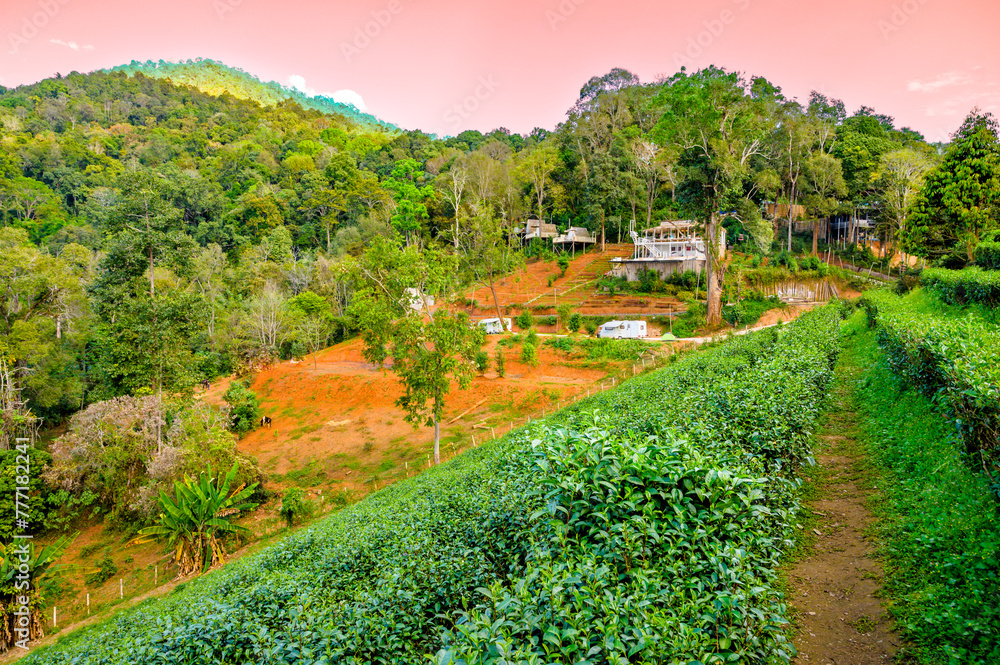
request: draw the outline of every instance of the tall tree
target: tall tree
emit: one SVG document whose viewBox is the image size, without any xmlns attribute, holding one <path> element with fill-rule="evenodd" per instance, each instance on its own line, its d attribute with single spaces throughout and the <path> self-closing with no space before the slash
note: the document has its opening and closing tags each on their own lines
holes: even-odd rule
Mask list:
<svg viewBox="0 0 1000 665">
<path fill-rule="evenodd" d="M 434 462 L 440 463 L 440 427 L 447 395 L 454 380 L 462 389 L 468 386 L 474 374 L 474 361 L 482 342 L 482 331 L 471 324 L 464 313 L 455 314 L 442 307 L 433 312 L 428 297 L 442 292 L 457 267 L 454 256 L 433 247 L 422 251 L 412 246 L 400 248 L 400 238 L 376 237 L 365 254 L 355 264 L 355 272 L 359 285 L 351 311 L 359 327 L 364 344 L 364 356 L 371 362 L 381 365 L 388 359 L 392 360 L 391 370 L 401 381 L 405 392 L 396 402 L 405 412 L 405 419 L 415 427 L 425 425 L 434 426 Z"/>
<path fill-rule="evenodd" d="M 906 233 L 906 221 L 908 213 L 922 187 L 925 176 L 934 165 L 934 160 L 929 153 L 912 148 L 902 148 L 882 154 L 877 171 L 873 174 L 878 200 L 879 214 L 886 229 L 885 238 L 893 255 L 895 246 Z"/>
<path fill-rule="evenodd" d="M 997 227 L 997 221 L 1000 216 L 1000 145 L 997 120 L 992 115 L 977 108 L 972 111 L 952 138 L 952 143 L 940 164 L 926 176 L 925 183 L 914 202 L 908 221 L 905 245 L 911 253 L 928 258 L 946 253 L 957 243 L 964 243 L 968 262 L 972 262 L 976 246 L 984 233 Z"/>
<path fill-rule="evenodd" d="M 464 273 L 474 282 L 490 289 L 492 295 L 497 316 L 503 325 L 504 320 L 496 291 L 496 282 L 501 276 L 509 274 L 523 264 L 524 254 L 507 239 L 500 223 L 489 211 L 483 211 L 467 220 L 467 224 L 459 235 L 460 259 Z"/>
<path fill-rule="evenodd" d="M 716 325 L 722 320 L 722 285 L 725 269 L 725 252 L 721 237 L 722 221 L 727 214 L 742 217 L 745 226 L 752 225 L 758 207 L 747 199 L 745 184 L 751 174 L 751 159 L 762 153 L 770 121 L 762 111 L 761 102 L 750 95 L 751 85 L 741 75 L 711 67 L 691 75 L 681 71 L 669 81 L 661 93 L 661 101 L 666 111 L 655 131 L 662 142 L 676 145 L 681 152 L 679 198 L 681 203 L 696 216 L 702 229 L 706 256 L 706 323 Z"/>
<path fill-rule="evenodd" d="M 177 244 L 173 239 L 180 224 L 181 214 L 168 200 L 169 192 L 166 183 L 159 177 L 145 170 L 124 174 L 118 179 L 119 199 L 108 220 L 111 231 L 130 237 L 130 245 L 148 257 L 149 291 L 151 297 L 155 292 L 155 261 L 166 253 L 171 245 Z"/>
<path fill-rule="evenodd" d="M 840 200 L 847 195 L 847 187 L 844 180 L 840 160 L 822 151 L 817 151 L 808 157 L 804 164 L 805 186 L 805 203 L 814 215 L 812 251 L 814 255 L 818 253 L 818 241 L 820 218 L 829 218 L 838 208 Z"/>
</svg>

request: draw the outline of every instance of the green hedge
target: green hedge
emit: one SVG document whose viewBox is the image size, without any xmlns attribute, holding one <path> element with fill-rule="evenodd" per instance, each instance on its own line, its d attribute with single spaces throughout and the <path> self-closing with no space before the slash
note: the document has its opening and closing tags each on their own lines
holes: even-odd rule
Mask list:
<svg viewBox="0 0 1000 665">
<path fill-rule="evenodd" d="M 132 610 L 25 656 L 24 663 L 365 663 L 499 663 L 514 662 L 643 663 L 736 662 L 761 664 L 789 660 L 793 651 L 784 638 L 786 608 L 774 584 L 776 563 L 795 533 L 791 526 L 797 506 L 792 461 L 808 458 L 808 436 L 831 374 L 839 323 L 835 309 L 825 308 L 806 315 L 792 325 L 742 337 L 636 379 L 411 479 L 404 480 L 265 550 L 188 584 L 183 591 Z"/>
<path fill-rule="evenodd" d="M 876 329 L 876 339 L 885 352 L 890 365 L 897 374 L 943 406 L 953 418 L 964 442 L 966 452 L 973 456 L 974 464 L 995 474 L 1000 473 L 1000 362 L 1000 348 L 996 328 L 973 318 L 952 319 L 911 312 L 902 298 L 884 290 L 865 293 L 862 298 L 870 326 Z"/>
<path fill-rule="evenodd" d="M 992 270 L 1000 270 L 1000 242 L 982 242 L 976 247 L 975 254 L 975 261 L 977 265 L 985 269 Z"/>
<path fill-rule="evenodd" d="M 925 396 L 905 385 L 883 361 L 873 333 L 861 329 L 864 321 L 852 321 L 848 328 L 847 362 L 865 371 L 851 385 L 860 411 L 864 414 L 861 430 L 873 465 L 879 498 L 872 504 L 879 518 L 875 525 L 886 574 L 885 588 L 891 613 L 905 641 L 905 654 L 898 654 L 901 662 L 988 665 L 1000 663 L 1000 516 L 986 475 L 964 463 L 961 441 L 951 421 Z"/>
<path fill-rule="evenodd" d="M 973 266 L 960 270 L 952 270 L 941 268 L 928 268 L 921 273 L 921 284 L 943 301 L 949 304 L 962 306 L 973 303 L 978 303 L 994 309 L 1000 302 L 1000 271 L 988 270 Z"/>
</svg>

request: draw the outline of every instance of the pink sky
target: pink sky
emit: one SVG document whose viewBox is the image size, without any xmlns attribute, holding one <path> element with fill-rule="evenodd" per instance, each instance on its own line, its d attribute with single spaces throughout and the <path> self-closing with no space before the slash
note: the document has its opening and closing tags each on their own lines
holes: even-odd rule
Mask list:
<svg viewBox="0 0 1000 665">
<path fill-rule="evenodd" d="M 451 135 L 469 127 L 486 131 L 502 125 L 522 134 L 537 126 L 551 129 L 562 120 L 588 78 L 618 66 L 630 69 L 644 81 L 675 72 L 682 63 L 693 69 L 713 64 L 768 78 L 790 95 L 804 101 L 812 88 L 844 100 L 850 111 L 866 104 L 925 134 L 930 141 L 945 140 L 975 104 L 1000 115 L 1000 39 L 1000 4 L 993 0 L 717 0 L 707 2 L 648 0 L 163 0 L 0 0 L 0 84 L 12 86 L 75 70 L 84 72 L 137 60 L 212 58 L 241 68 L 263 79 L 288 83 L 292 77 L 310 90 L 360 96 L 369 112 L 404 127 Z"/>
</svg>

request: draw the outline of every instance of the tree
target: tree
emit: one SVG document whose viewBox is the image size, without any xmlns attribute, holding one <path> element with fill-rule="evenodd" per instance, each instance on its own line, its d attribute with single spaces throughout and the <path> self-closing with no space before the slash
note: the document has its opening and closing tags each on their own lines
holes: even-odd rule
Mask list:
<svg viewBox="0 0 1000 665">
<path fill-rule="evenodd" d="M 902 148 L 885 153 L 881 156 L 879 168 L 874 174 L 879 213 L 887 228 L 886 239 L 892 248 L 906 233 L 906 221 L 908 213 L 922 187 L 925 176 L 934 165 L 934 161 L 928 153 L 911 148 Z"/>
<path fill-rule="evenodd" d="M 457 250 L 459 242 L 458 238 L 459 234 L 461 209 L 464 200 L 469 179 L 469 173 L 461 157 L 456 157 L 452 163 L 449 169 L 440 175 L 437 180 L 437 184 L 441 189 L 445 199 L 452 207 L 454 214 L 454 225 L 453 243 Z"/>
<path fill-rule="evenodd" d="M 408 244 L 412 244 L 416 235 L 421 231 L 423 221 L 429 219 L 427 202 L 433 198 L 435 193 L 431 185 L 418 185 L 425 175 L 417 161 L 409 158 L 396 163 L 389 178 L 384 181 L 383 186 L 392 193 L 396 205 L 391 217 L 394 228 L 404 235 Z"/>
<path fill-rule="evenodd" d="M 847 195 L 847 187 L 844 180 L 840 160 L 827 153 L 819 151 L 809 156 L 804 165 L 805 185 L 805 203 L 811 209 L 814 216 L 812 254 L 817 254 L 818 248 L 819 218 L 823 217 L 827 218 L 835 212 L 839 204 L 839 199 Z"/>
<path fill-rule="evenodd" d="M 666 110 L 655 132 L 662 142 L 673 144 L 681 151 L 679 199 L 699 219 L 706 248 L 706 292 L 707 298 L 706 321 L 709 326 L 721 323 L 725 250 L 721 242 L 722 220 L 727 215 L 739 217 L 751 233 L 755 233 L 754 212 L 759 208 L 746 198 L 744 184 L 751 172 L 751 159 L 761 153 L 769 122 L 762 112 L 760 104 L 750 96 L 748 83 L 740 75 L 712 67 L 691 75 L 681 72 L 673 77 L 664 88 L 660 98 Z"/>
<path fill-rule="evenodd" d="M 523 253 L 514 248 L 505 236 L 498 220 L 488 211 L 482 210 L 470 218 L 458 237 L 461 252 L 460 259 L 463 271 L 474 282 L 490 289 L 497 315 L 503 327 L 504 318 L 502 314 L 496 289 L 496 282 L 502 276 L 509 274 L 522 265 L 524 258 Z"/>
<path fill-rule="evenodd" d="M 56 592 L 55 581 L 64 566 L 56 563 L 76 538 L 72 536 L 63 536 L 38 550 L 32 540 L 17 540 L 8 544 L 0 543 L 0 605 L 4 610 L 0 615 L 0 655 L 18 644 L 25 647 L 28 643 L 44 637 L 44 619 L 42 614 L 47 605 L 47 595 Z M 12 610 L 21 603 L 15 602 L 22 596 L 27 597 L 30 615 L 27 619 L 27 626 L 18 625 L 18 618 Z M 29 571 L 27 581 L 20 576 L 20 571 L 25 562 Z M 24 587 L 14 582 L 27 583 Z"/>
<path fill-rule="evenodd" d="M 169 194 L 166 184 L 158 177 L 146 171 L 123 174 L 116 184 L 120 192 L 120 197 L 109 218 L 110 231 L 132 237 L 130 245 L 148 257 L 149 275 L 149 295 L 155 295 L 154 269 L 155 260 L 163 256 L 172 243 L 171 232 L 178 228 L 181 215 L 167 200 Z"/>
<path fill-rule="evenodd" d="M 446 397 L 454 380 L 463 389 L 468 386 L 474 374 L 474 361 L 484 339 L 480 328 L 471 325 L 465 313 L 452 313 L 442 307 L 431 313 L 429 295 L 440 292 L 456 269 L 455 258 L 436 248 L 421 251 L 412 246 L 400 249 L 400 238 L 376 237 L 367 252 L 354 264 L 359 287 L 350 311 L 361 331 L 366 359 L 380 366 L 388 359 L 392 360 L 391 370 L 403 383 L 404 393 L 396 402 L 405 412 L 405 420 L 415 426 L 434 426 L 434 462 L 440 463 L 440 426 Z"/>
<path fill-rule="evenodd" d="M 946 253 L 957 243 L 964 243 L 968 262 L 973 260 L 975 249 L 982 235 L 997 226 L 997 220 L 1000 215 L 1000 146 L 997 121 L 992 114 L 983 112 L 976 108 L 970 113 L 952 139 L 952 143 L 939 166 L 927 174 L 924 185 L 917 196 L 908 219 L 905 247 L 914 254 L 928 258 Z"/>
<path fill-rule="evenodd" d="M 180 576 L 203 572 L 225 563 L 226 552 L 221 537 L 227 534 L 250 533 L 248 528 L 230 523 L 229 517 L 256 506 L 248 500 L 256 488 L 256 483 L 248 487 L 238 487 L 230 491 L 230 487 L 236 476 L 238 468 L 235 464 L 222 478 L 213 478 L 211 466 L 195 481 L 185 477 L 184 482 L 175 481 L 173 498 L 161 490 L 159 501 L 161 509 L 157 524 L 140 530 L 138 537 L 129 542 L 139 544 L 164 539 L 173 550 Z"/>
<path fill-rule="evenodd" d="M 534 197 L 537 208 L 538 219 L 545 219 L 544 212 L 544 203 L 546 195 L 553 186 L 558 187 L 551 182 L 550 176 L 559 164 L 559 158 L 558 153 L 554 145 L 544 144 L 532 150 L 523 152 L 519 156 L 517 164 L 517 172 L 524 181 L 530 184 L 534 192 Z"/>
</svg>

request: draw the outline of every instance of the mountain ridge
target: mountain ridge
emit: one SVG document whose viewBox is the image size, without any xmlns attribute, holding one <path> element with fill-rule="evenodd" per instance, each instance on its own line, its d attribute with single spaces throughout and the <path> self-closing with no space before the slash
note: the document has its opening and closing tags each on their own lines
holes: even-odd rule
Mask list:
<svg viewBox="0 0 1000 665">
<path fill-rule="evenodd" d="M 208 58 L 195 58 L 176 62 L 163 60 L 139 62 L 134 60 L 129 63 L 102 70 L 108 72 L 122 72 L 132 77 L 139 73 L 152 78 L 165 79 L 179 85 L 189 85 L 211 95 L 218 96 L 229 94 L 239 99 L 255 101 L 263 106 L 274 106 L 290 100 L 307 109 L 342 115 L 361 125 L 392 131 L 401 131 L 397 125 L 383 120 L 372 114 L 360 110 L 352 104 L 345 104 L 323 95 L 311 96 L 301 91 L 274 81 L 264 82 L 256 76 L 239 68 Z"/>
</svg>

